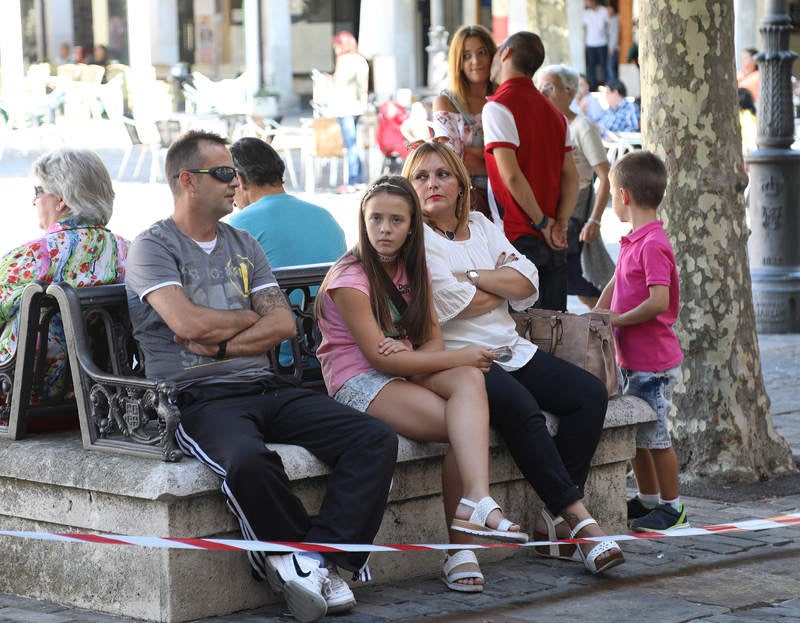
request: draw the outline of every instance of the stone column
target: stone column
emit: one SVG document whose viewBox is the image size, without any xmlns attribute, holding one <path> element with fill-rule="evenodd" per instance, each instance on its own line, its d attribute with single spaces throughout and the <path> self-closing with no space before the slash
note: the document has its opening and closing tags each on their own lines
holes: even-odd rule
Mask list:
<svg viewBox="0 0 800 623">
<path fill-rule="evenodd" d="M 432 93 L 438 93 L 445 85 L 448 71 L 447 60 L 448 47 L 447 42 L 449 34 L 443 25 L 444 9 L 444 0 L 430 0 L 430 14 L 429 45 L 425 48 L 429 55 L 428 64 L 428 78 L 427 82 L 428 90 Z"/>
<path fill-rule="evenodd" d="M 762 50 L 757 57 L 761 78 L 757 107 L 758 149 L 750 153 L 746 159 L 750 167 L 750 189 L 749 208 L 752 232 L 749 243 L 750 266 L 757 331 L 763 333 L 791 333 L 800 331 L 800 311 L 797 306 L 800 290 L 800 187 L 800 152 L 790 149 L 795 137 L 791 93 L 791 67 L 798 54 L 789 50 L 789 38 L 792 28 L 784 0 L 766 0 L 766 11 L 761 23 Z"/>
</svg>

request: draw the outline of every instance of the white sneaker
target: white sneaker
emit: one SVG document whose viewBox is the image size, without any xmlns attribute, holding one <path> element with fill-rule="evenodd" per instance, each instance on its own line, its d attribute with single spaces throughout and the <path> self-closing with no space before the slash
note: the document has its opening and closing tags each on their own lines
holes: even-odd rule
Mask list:
<svg viewBox="0 0 800 623">
<path fill-rule="evenodd" d="M 273 591 L 283 593 L 287 606 L 297 620 L 303 623 L 312 623 L 324 617 L 327 612 L 326 595 L 329 589 L 328 570 L 319 566 L 319 561 L 305 556 L 300 556 L 293 554 L 275 555 L 267 557 L 267 579 Z"/>
<path fill-rule="evenodd" d="M 352 609 L 356 604 L 355 596 L 347 583 L 339 574 L 335 565 L 330 565 L 326 567 L 328 571 L 328 586 L 323 592 L 323 596 L 326 598 L 328 614 L 336 614 L 346 612 Z"/>
</svg>

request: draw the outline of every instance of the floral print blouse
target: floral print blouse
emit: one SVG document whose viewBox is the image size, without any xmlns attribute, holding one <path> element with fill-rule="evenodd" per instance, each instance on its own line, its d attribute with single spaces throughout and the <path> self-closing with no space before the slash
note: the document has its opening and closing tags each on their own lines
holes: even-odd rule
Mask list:
<svg viewBox="0 0 800 623">
<path fill-rule="evenodd" d="M 19 302 L 24 288 L 28 283 L 39 280 L 49 283 L 66 282 L 76 287 L 82 287 L 123 282 L 128 248 L 128 242 L 102 226 L 92 225 L 68 218 L 56 222 L 47 229 L 43 236 L 13 249 L 0 259 L 0 364 L 8 361 L 17 350 Z M 66 365 L 66 352 L 64 346 L 64 334 L 60 316 L 55 315 L 50 326 L 43 393 L 47 397 L 56 395 L 63 390 Z"/>
<path fill-rule="evenodd" d="M 448 146 L 452 148 L 463 159 L 464 148 L 469 146 L 482 147 L 484 143 L 481 113 L 473 114 L 464 111 L 452 95 L 446 89 L 441 93 L 449 99 L 458 112 L 440 110 L 433 113 L 436 137 L 443 136 L 449 138 Z"/>
</svg>

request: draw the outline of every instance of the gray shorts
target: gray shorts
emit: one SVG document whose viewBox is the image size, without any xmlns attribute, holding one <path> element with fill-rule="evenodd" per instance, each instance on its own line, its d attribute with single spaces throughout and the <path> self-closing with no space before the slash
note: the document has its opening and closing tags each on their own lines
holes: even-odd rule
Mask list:
<svg viewBox="0 0 800 623">
<path fill-rule="evenodd" d="M 405 380 L 403 377 L 391 376 L 375 370 L 371 370 L 352 377 L 346 381 L 333 397 L 336 401 L 361 411 L 365 411 L 383 387 L 393 380 Z"/>
</svg>

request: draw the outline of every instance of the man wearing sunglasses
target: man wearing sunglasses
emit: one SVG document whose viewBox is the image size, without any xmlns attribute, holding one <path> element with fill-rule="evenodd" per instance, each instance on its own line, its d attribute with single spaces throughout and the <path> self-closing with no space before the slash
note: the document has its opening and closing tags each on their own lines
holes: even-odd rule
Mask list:
<svg viewBox="0 0 800 623">
<path fill-rule="evenodd" d="M 299 388 L 288 380 L 270 373 L 266 352 L 281 341 L 296 335 L 293 315 L 273 275 L 263 249 L 251 235 L 219 221 L 232 211 L 238 181 L 226 140 L 212 133 L 195 131 L 178 138 L 167 152 L 165 169 L 174 200 L 174 215 L 151 226 L 136 239 L 129 256 L 126 280 L 129 307 L 135 335 L 144 353 L 148 376 L 175 381 L 182 418 L 176 437 L 182 449 L 207 465 L 223 479 L 222 490 L 245 538 L 272 541 L 336 543 L 370 543 L 379 528 L 396 459 L 397 437 L 385 423 L 337 403 L 323 394 Z M 273 555 L 263 552 L 248 552 L 256 576 L 267 579 L 273 591 L 282 592 L 293 615 L 300 621 L 316 621 L 327 614 L 349 610 L 356 604 L 353 593 L 337 572 L 337 565 L 366 577 L 367 553 L 312 553 Z M 326 495 L 313 523 L 290 487 L 279 456 L 265 447 L 265 442 L 286 443 L 302 446 L 332 468 Z"/>
</svg>

